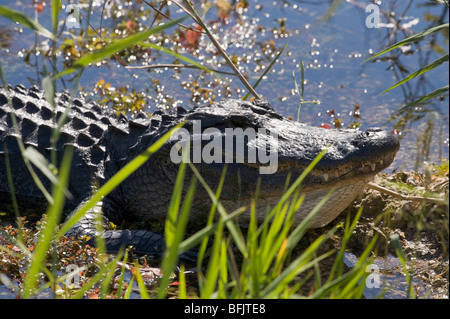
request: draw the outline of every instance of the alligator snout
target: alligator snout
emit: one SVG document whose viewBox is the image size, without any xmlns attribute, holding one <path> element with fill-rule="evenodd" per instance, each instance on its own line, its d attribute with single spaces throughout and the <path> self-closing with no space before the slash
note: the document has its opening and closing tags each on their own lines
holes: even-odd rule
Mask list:
<svg viewBox="0 0 450 319">
<path fill-rule="evenodd" d="M 367 160 L 371 160 L 372 157 L 378 158 L 391 153 L 395 154 L 398 150 L 400 146 L 397 136 L 380 128 L 369 128 L 358 135 L 356 139 L 352 141 L 352 145 L 353 145 L 359 149 L 359 155 L 363 158 L 368 157 Z"/>
</svg>

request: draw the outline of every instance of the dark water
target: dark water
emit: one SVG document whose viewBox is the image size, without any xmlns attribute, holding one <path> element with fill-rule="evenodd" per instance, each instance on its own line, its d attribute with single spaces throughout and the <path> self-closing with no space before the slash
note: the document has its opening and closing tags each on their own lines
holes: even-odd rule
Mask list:
<svg viewBox="0 0 450 319">
<path fill-rule="evenodd" d="M 332 127 L 338 117 L 342 127 L 347 127 L 356 120 L 362 129 L 375 126 L 398 131 L 402 139 L 402 147 L 390 170 L 422 168 L 424 161 L 437 163 L 448 158 L 449 140 L 448 132 L 449 120 L 448 96 L 438 99 L 389 121 L 401 107 L 423 95 L 448 84 L 448 63 L 383 95 L 378 94 L 420 67 L 442 56 L 442 51 L 448 52 L 448 35 L 435 34 L 404 50 L 408 54 L 402 54 L 400 49 L 384 55 L 382 60 L 363 63 L 370 55 L 401 39 L 430 27 L 434 18 L 448 21 L 448 12 L 443 5 L 428 6 L 429 1 L 383 1 L 379 6 L 381 14 L 379 28 L 367 28 L 366 21 L 368 14 L 365 10 L 370 1 L 289 1 L 249 0 L 247 9 L 230 11 L 225 19 L 218 18 L 219 9 L 213 4 L 204 17 L 229 55 L 238 60 L 241 71 L 247 75 L 253 85 L 276 54 L 287 43 L 287 48 L 256 90 L 284 115 L 296 118 L 300 99 L 294 92 L 293 70 L 300 84 L 300 60 L 305 64 L 305 83 L 304 100 L 319 100 L 320 104 L 303 104 L 299 120 L 318 126 L 326 122 Z M 237 77 L 223 76 L 219 81 L 215 76 L 203 75 L 198 70 L 184 69 L 178 73 L 172 69 L 134 70 L 124 69 L 114 60 L 104 66 L 88 68 L 82 75 L 81 85 L 88 93 L 100 79 L 104 79 L 115 88 L 126 86 L 147 93 L 150 103 L 146 111 L 154 111 L 156 107 L 169 108 L 175 104 L 187 107 L 208 102 L 204 94 L 208 97 L 243 97 L 247 92 Z M 33 53 L 29 56 L 29 63 L 23 62 L 28 50 L 36 43 L 45 48 L 51 43 L 43 37 L 36 40 L 34 33 L 4 18 L 0 18 L 3 42 L 10 45 L 0 50 L 0 58 L 8 83 L 28 85 L 39 82 L 43 78 L 37 71 L 43 68 L 43 59 Z M 201 37 L 197 51 L 187 45 L 179 45 L 171 34 L 173 28 L 167 31 L 166 47 L 177 47 L 178 52 L 210 66 L 228 71 L 221 58 L 215 56 L 215 50 L 205 35 Z M 94 6 L 90 24 L 97 29 L 101 26 L 108 28 L 130 19 L 125 16 L 130 7 L 124 2 L 121 17 L 105 17 L 101 19 L 102 6 Z M 41 24 L 51 30 L 49 4 L 38 15 L 29 1 L 0 1 L 2 5 L 6 4 L 31 16 L 37 15 Z M 174 63 L 173 57 L 152 50 L 150 54 L 142 57 L 127 57 L 127 65 Z M 142 25 L 149 25 L 153 15 L 138 11 Z M 173 17 L 180 17 L 179 9 L 172 4 L 167 12 Z M 68 75 L 63 82 L 58 82 L 58 88 L 73 86 Z M 83 20 L 80 29 L 73 29 L 76 34 L 88 27 Z M 194 93 L 189 89 L 197 85 L 204 93 Z M 356 105 L 359 106 L 360 118 L 353 117 Z M 192 20 L 184 20 L 184 25 L 193 26 Z M 143 10 L 151 10 L 144 3 Z M 64 59 L 60 55 L 59 64 Z"/>
</svg>

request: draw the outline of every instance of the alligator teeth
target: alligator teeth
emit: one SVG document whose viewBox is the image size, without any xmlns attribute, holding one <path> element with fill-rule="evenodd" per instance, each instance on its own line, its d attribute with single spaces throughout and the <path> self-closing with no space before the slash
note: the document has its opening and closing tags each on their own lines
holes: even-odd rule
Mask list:
<svg viewBox="0 0 450 319">
<path fill-rule="evenodd" d="M 381 166 L 382 164 L 383 166 L 384 161 L 382 158 L 379 162 Z"/>
<path fill-rule="evenodd" d="M 371 164 L 370 167 L 371 165 L 371 170 L 374 171 L 375 171 L 376 165 L 377 164 Z"/>
<path fill-rule="evenodd" d="M 322 176 L 322 178 L 325 180 L 323 181 L 328 181 L 329 177 L 330 176 L 326 173 L 325 172 Z"/>
</svg>

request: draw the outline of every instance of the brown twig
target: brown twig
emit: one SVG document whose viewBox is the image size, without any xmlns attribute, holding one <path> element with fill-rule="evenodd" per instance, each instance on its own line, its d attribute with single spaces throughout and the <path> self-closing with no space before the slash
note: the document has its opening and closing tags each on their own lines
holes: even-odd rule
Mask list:
<svg viewBox="0 0 450 319">
<path fill-rule="evenodd" d="M 224 58 L 229 66 L 232 68 L 235 74 L 254 97 L 258 99 L 262 99 L 259 95 L 248 82 L 231 60 L 225 52 L 215 37 L 209 30 L 188 0 L 183 0 L 189 8 L 189 10 L 184 8 L 175 0 L 171 1 L 181 8 L 191 16 L 202 28 L 206 33 L 216 48 Z M 190 11 L 190 13 L 187 12 Z"/>
<path fill-rule="evenodd" d="M 403 200 L 406 200 L 419 202 L 423 202 L 423 201 L 439 205 L 449 205 L 447 204 L 449 203 L 444 200 L 436 198 L 425 197 L 419 196 L 406 196 L 381 186 L 373 183 L 369 183 L 368 182 L 367 187 L 389 195 Z"/>
<path fill-rule="evenodd" d="M 197 20 L 196 16 L 193 14 L 177 1 L 178 0 L 175 0 L 171 1 L 187 14 L 195 21 L 199 24 L 200 24 Z"/>
<path fill-rule="evenodd" d="M 164 6 L 165 6 L 166 2 L 165 2 L 161 5 L 160 9 L 157 8 L 147 1 L 145 0 L 143 0 L 143 2 L 153 9 L 157 14 L 152 22 L 151 26 L 153 25 L 156 20 L 158 15 L 161 15 L 167 19 L 171 21 L 174 21 L 170 17 L 161 11 Z M 191 27 L 184 25 L 180 23 L 177 23 L 179 26 L 194 32 L 201 33 L 206 33 L 202 30 L 197 30 Z"/>
</svg>

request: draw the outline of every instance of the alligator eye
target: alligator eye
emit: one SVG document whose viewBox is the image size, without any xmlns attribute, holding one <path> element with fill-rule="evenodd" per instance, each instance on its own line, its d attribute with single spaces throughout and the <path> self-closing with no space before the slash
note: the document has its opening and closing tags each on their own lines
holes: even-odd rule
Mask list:
<svg viewBox="0 0 450 319">
<path fill-rule="evenodd" d="M 370 128 L 366 130 L 365 129 L 366 136 L 370 136 L 371 133 L 376 133 L 384 131 L 380 128 L 374 127 L 376 128 Z"/>
</svg>

